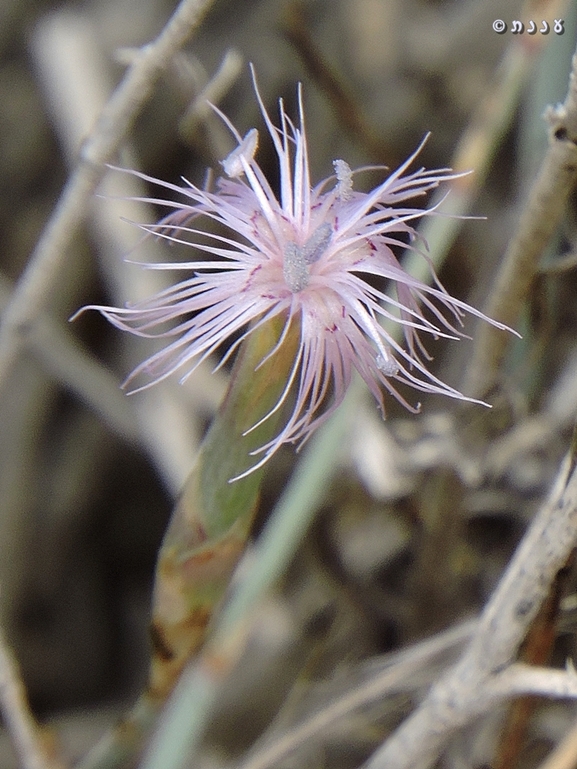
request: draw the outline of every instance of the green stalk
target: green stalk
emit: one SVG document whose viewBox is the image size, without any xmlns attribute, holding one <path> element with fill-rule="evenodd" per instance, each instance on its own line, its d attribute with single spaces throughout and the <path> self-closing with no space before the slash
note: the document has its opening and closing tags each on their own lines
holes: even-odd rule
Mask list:
<svg viewBox="0 0 577 769">
<path fill-rule="evenodd" d="M 256 368 L 279 340 L 286 318 L 279 317 L 254 330 L 242 344 L 233 369 L 227 394 L 200 449 L 199 455 L 173 512 L 158 558 L 153 599 L 151 630 L 153 645 L 148 685 L 133 708 L 112 731 L 105 735 L 76 769 L 118 769 L 140 752 L 144 737 L 154 723 L 160 708 L 173 689 L 184 666 L 204 643 L 210 621 L 227 588 L 233 571 L 244 550 L 257 507 L 263 467 L 233 483 L 228 482 L 251 467 L 258 460 L 249 453 L 271 440 L 277 432 L 281 409 L 248 435 L 242 435 L 269 412 L 281 397 L 295 360 L 299 339 L 298 327 L 292 327 L 278 350 L 262 366 Z"/>
<path fill-rule="evenodd" d="M 202 445 L 198 460 L 186 483 L 181 497 L 175 508 L 159 554 L 153 602 L 152 624 L 153 652 L 148 693 L 155 699 L 164 700 L 172 689 L 184 665 L 203 642 L 209 621 L 225 591 L 232 573 L 244 549 L 257 506 L 263 468 L 258 469 L 246 477 L 231 483 L 230 479 L 242 473 L 259 459 L 248 455 L 274 437 L 278 428 L 278 414 L 273 415 L 248 435 L 242 435 L 274 407 L 287 383 L 295 358 L 298 335 L 297 328 L 292 329 L 278 351 L 260 367 L 256 367 L 276 343 L 284 326 L 285 318 L 277 318 L 255 330 L 242 345 L 225 399 Z"/>
</svg>

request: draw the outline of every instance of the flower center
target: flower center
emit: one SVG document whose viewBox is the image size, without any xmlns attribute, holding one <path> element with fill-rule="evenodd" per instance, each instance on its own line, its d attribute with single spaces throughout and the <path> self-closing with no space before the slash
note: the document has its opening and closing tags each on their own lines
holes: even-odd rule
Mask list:
<svg viewBox="0 0 577 769">
<path fill-rule="evenodd" d="M 283 275 L 288 286 L 293 293 L 297 293 L 308 286 L 310 274 L 309 265 L 318 261 L 325 252 L 332 236 L 332 227 L 328 222 L 319 226 L 301 247 L 293 241 L 288 242 L 285 247 L 283 257 Z"/>
</svg>

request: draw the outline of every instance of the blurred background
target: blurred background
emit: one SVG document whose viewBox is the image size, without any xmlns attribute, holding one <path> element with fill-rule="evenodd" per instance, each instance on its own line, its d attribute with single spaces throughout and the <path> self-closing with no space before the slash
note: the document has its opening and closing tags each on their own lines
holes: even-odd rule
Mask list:
<svg viewBox="0 0 577 769">
<path fill-rule="evenodd" d="M 152 223 L 160 214 L 154 205 L 113 199 L 155 195 L 153 187 L 123 174 L 110 173 L 69 253 L 58 286 L 0 395 L 0 619 L 20 664 L 33 709 L 41 719 L 54 722 L 71 756 L 79 757 L 138 693 L 146 675 L 150 597 L 156 553 L 172 506 L 226 385 L 227 372 L 201 368 L 184 387 L 170 380 L 145 393 L 127 397 L 119 386 L 135 365 L 153 352 L 152 343 L 121 334 L 91 312 L 68 324 L 68 319 L 83 304 L 123 304 L 157 291 L 165 274 L 144 271 L 123 260 L 163 261 L 168 253 L 125 220 Z M 504 378 L 508 406 L 488 422 L 485 411 L 460 423 L 454 404 L 424 397 L 422 415 L 412 417 L 391 401 L 385 424 L 368 401 L 356 417 L 344 467 L 288 575 L 263 609 L 259 633 L 231 687 L 208 738 L 207 749 L 221 761 L 233 760 L 264 730 L 285 701 L 285 724 L 303 715 L 303 700 L 323 702 L 322 681 L 333 680 L 333 694 L 347 689 L 336 674 L 449 626 L 479 611 L 548 486 L 568 443 L 577 400 L 575 212 L 572 206 L 533 290 Z M 242 135 L 261 124 L 247 65 L 254 63 L 262 96 L 272 116 L 279 96 L 295 115 L 296 83 L 302 82 L 313 181 L 329 176 L 335 157 L 355 166 L 378 164 L 394 168 L 413 151 L 427 131 L 433 132 L 417 163 L 430 168 L 451 166 L 462 135 L 491 108 L 502 113 L 503 131 L 488 139 L 488 171 L 479 175 L 470 213 L 487 219 L 462 222 L 439 276 L 449 292 L 481 308 L 547 142 L 543 108 L 564 99 L 577 24 L 575 4 L 523 6 L 514 0 L 286 0 L 216 0 L 193 40 L 171 65 L 129 134 L 117 163 L 177 184 L 181 175 L 199 184 L 235 146 L 227 130 L 206 105 L 207 96 L 230 117 Z M 89 0 L 57 4 L 32 0 L 2 0 L 0 7 L 0 309 L 4 307 L 49 216 L 89 129 L 137 49 L 158 34 L 175 6 L 162 0 Z M 414 688 L 329 735 L 296 765 L 356 766 L 408 710 L 425 677 Z M 537 707 L 517 758 L 519 766 L 534 767 L 574 717 L 572 704 Z M 488 720 L 457 741 L 446 765 L 480 767 L 499 749 L 498 726 Z M 575 576 L 570 568 L 555 615 L 550 660 L 561 665 L 574 651 Z M 458 388 L 472 347 L 465 341 L 430 346 L 437 375 Z M 269 466 L 257 529 L 267 517 L 296 460 L 287 449 Z M 511 22 L 564 18 L 564 35 L 513 36 Z M 504 86 L 504 62 L 515 46 L 525 51 L 518 81 Z M 273 184 L 277 177 L 272 150 L 262 130 L 258 158 Z M 16 766 L 7 738 L 0 737 L 0 766 Z M 496 18 L 509 25 L 502 35 L 492 29 Z M 503 97 L 490 107 L 492 93 Z"/>
</svg>

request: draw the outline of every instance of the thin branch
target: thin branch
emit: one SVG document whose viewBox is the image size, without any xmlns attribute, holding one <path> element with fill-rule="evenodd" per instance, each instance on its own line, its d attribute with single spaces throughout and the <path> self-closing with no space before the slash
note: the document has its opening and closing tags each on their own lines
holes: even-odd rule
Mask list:
<svg viewBox="0 0 577 769">
<path fill-rule="evenodd" d="M 435 669 L 432 664 L 441 654 L 452 651 L 468 640 L 476 627 L 476 621 L 472 620 L 442 633 L 414 646 L 391 655 L 391 663 L 378 672 L 374 671 L 369 680 L 365 681 L 283 734 L 277 735 L 265 736 L 247 758 L 235 769 L 268 769 L 284 759 L 311 739 L 321 737 L 341 719 L 359 709 L 400 691 L 406 691 L 423 684 L 422 677 L 418 675 L 424 671 L 433 674 Z M 414 681 L 416 673 L 419 680 Z"/>
<path fill-rule="evenodd" d="M 532 670 L 549 662 L 557 634 L 557 630 L 561 600 L 571 568 L 573 557 L 572 553 L 564 567 L 559 570 L 547 596 L 526 635 L 519 657 L 525 665 L 530 665 Z M 537 705 L 536 697 L 527 695 L 516 699 L 509 708 L 503 723 L 493 762 L 493 769 L 511 769 L 516 766 L 528 733 L 532 716 Z"/>
<path fill-rule="evenodd" d="M 539 769 L 574 769 L 577 764 L 577 721 L 561 741 L 542 764 L 540 764 Z"/>
<path fill-rule="evenodd" d="M 79 399 L 96 412 L 109 428 L 129 443 L 137 443 L 139 439 L 138 425 L 131 402 L 121 393 L 118 380 L 96 358 L 85 351 L 69 331 L 46 313 L 41 313 L 27 340 L 31 351 L 50 374 L 66 388 L 73 392 Z M 0 274 L 0 313 L 7 304 L 10 294 L 10 282 Z"/>
<path fill-rule="evenodd" d="M 435 270 L 440 270 L 462 227 L 462 218 L 467 216 L 490 170 L 494 158 L 512 122 L 519 103 L 520 96 L 530 74 L 532 65 L 544 42 L 544 38 L 535 41 L 535 45 L 527 46 L 521 38 L 513 38 L 506 51 L 490 86 L 479 103 L 458 143 L 450 165 L 455 172 L 475 171 L 450 182 L 450 193 L 442 205 L 443 217 L 427 217 L 420 223 L 419 232 L 427 243 Z M 403 267 L 420 280 L 429 280 L 430 267 L 420 255 L 408 250 L 403 257 Z M 431 199 L 431 208 L 440 201 L 445 194 L 445 189 Z"/>
<path fill-rule="evenodd" d="M 155 84 L 174 55 L 188 39 L 212 4 L 212 0 L 182 0 L 168 23 L 155 41 L 144 47 L 105 107 L 92 133 L 83 145 L 78 165 L 66 184 L 54 212 L 33 252 L 3 317 L 0 329 L 0 387 L 5 383 L 8 374 L 21 349 L 24 336 L 46 306 L 65 262 L 68 248 L 79 226 L 85 218 L 87 207 L 105 170 L 104 165 L 115 153 L 139 111 L 150 95 Z"/>
<path fill-rule="evenodd" d="M 514 657 L 556 574 L 577 542 L 577 472 L 574 455 L 570 454 L 565 460 L 550 495 L 526 533 L 518 549 L 481 617 L 478 629 L 460 662 L 435 684 L 423 702 L 388 741 L 375 753 L 366 765 L 366 769 L 425 769 L 433 763 L 454 731 L 467 723 L 486 708 L 483 698 L 487 686 L 495 686 L 495 675 L 505 669 Z"/>
<path fill-rule="evenodd" d="M 491 317 L 510 326 L 515 326 L 533 280 L 539 269 L 539 261 L 564 215 L 568 198 L 577 180 L 577 53 L 573 58 L 567 96 L 564 103 L 554 108 L 549 106 L 546 116 L 549 127 L 549 147 L 522 213 L 516 233 L 507 249 L 484 310 Z M 477 332 L 473 356 L 465 377 L 464 391 L 475 397 L 483 397 L 495 384 L 510 341 L 506 335 L 495 333 L 493 327 L 481 326 Z"/>
<path fill-rule="evenodd" d="M 484 690 L 488 698 L 493 697 L 498 701 L 521 695 L 536 695 L 554 698 L 577 698 L 577 672 L 573 669 L 561 670 L 544 667 L 536 667 L 517 662 L 489 680 Z"/>
<path fill-rule="evenodd" d="M 0 631 L 0 709 L 5 724 L 9 732 L 23 769 L 63 769 L 64 765 L 56 756 L 50 754 L 48 742 L 44 739 L 40 728 L 30 710 L 24 685 L 19 674 L 17 663 L 7 646 L 3 635 Z"/>
<path fill-rule="evenodd" d="M 94 25 L 86 15 L 67 10 L 49 14 L 37 26 L 30 45 L 45 96 L 65 156 L 70 159 L 75 156 L 82 139 L 96 122 L 112 89 Z M 126 263 L 125 257 L 137 249 L 138 259 L 147 262 L 162 262 L 165 257 L 158 242 L 151 238 L 142 240 L 142 231 L 126 222 L 152 222 L 158 215 L 143 201 L 148 195 L 143 182 L 131 174 L 109 173 L 98 188 L 101 195 L 92 198 L 88 224 L 94 242 L 97 246 L 105 279 L 114 304 L 122 305 L 127 299 L 136 300 L 150 296 L 168 287 L 169 275 L 160 271 L 144 270 Z M 137 421 L 140 444 L 150 455 L 170 492 L 176 496 L 187 477 L 197 452 L 201 429 L 196 414 L 200 411 L 201 387 L 197 378 L 185 388 L 174 381 L 167 382 L 163 388 L 153 388 L 129 400 Z M 72 377 L 68 385 L 82 396 L 97 393 L 96 383 L 102 376 L 83 384 L 86 393 L 82 393 L 82 372 L 91 376 L 85 365 L 76 370 L 71 366 L 66 370 L 59 368 L 58 374 Z M 122 338 L 118 366 L 126 372 L 134 367 L 142 354 L 130 339 Z M 214 379 L 208 393 L 215 395 L 210 410 L 214 410 L 224 390 L 221 382 Z M 42 322 L 36 322 L 30 330 L 29 337 L 32 343 L 46 334 Z M 123 162 L 134 169 L 139 164 L 132 156 L 130 145 L 123 143 Z M 35 343 L 35 349 L 41 353 L 42 347 Z M 72 363 L 72 357 L 60 362 Z M 138 58 L 138 51 L 131 58 Z"/>
<path fill-rule="evenodd" d="M 211 143 L 214 154 L 218 157 L 223 158 L 230 152 L 230 138 L 223 139 L 219 129 L 222 129 L 222 124 L 211 109 L 209 104 L 219 104 L 230 90 L 238 78 L 243 64 L 243 59 L 240 53 L 231 47 L 226 53 L 219 67 L 202 89 L 193 99 L 180 121 L 178 127 L 180 135 L 189 140 L 200 122 L 206 122 L 208 138 Z"/>
<path fill-rule="evenodd" d="M 362 111 L 359 101 L 324 57 L 311 31 L 310 23 L 306 16 L 304 4 L 299 0 L 292 0 L 286 7 L 284 17 L 283 32 L 301 58 L 309 74 L 317 83 L 332 104 L 335 114 L 346 131 L 366 148 L 372 157 L 381 162 L 386 159 L 392 166 L 397 164 L 392 155 L 390 146 L 383 141 Z"/>
<path fill-rule="evenodd" d="M 475 173 L 463 177 L 450 183 L 450 194 L 441 209 L 447 216 L 427 217 L 419 223 L 419 232 L 428 244 L 430 260 L 435 270 L 439 272 L 463 224 L 463 219 L 468 213 L 491 166 L 491 162 L 513 119 L 520 95 L 530 73 L 533 61 L 540 51 L 543 40 L 534 39 L 530 46 L 523 43 L 519 37 L 510 42 L 494 82 L 481 102 L 460 140 L 450 165 L 456 172 L 475 169 Z M 421 255 L 408 251 L 403 256 L 403 267 L 413 276 L 426 283 L 431 282 L 431 272 L 429 264 Z M 359 412 L 363 389 L 355 379 L 352 384 L 348 407 L 355 410 L 355 416 Z M 547 3 L 547 12 L 555 16 L 564 2 L 553 0 Z M 396 323 L 386 325 L 389 333 L 396 339 L 400 340 L 401 326 Z M 432 197 L 431 206 L 439 202 L 439 197 Z M 394 477 L 399 478 L 399 469 L 394 467 Z M 359 463 L 354 452 L 356 447 L 353 441 L 353 457 Z M 478 469 L 478 461 L 475 457 L 474 463 Z"/>
</svg>

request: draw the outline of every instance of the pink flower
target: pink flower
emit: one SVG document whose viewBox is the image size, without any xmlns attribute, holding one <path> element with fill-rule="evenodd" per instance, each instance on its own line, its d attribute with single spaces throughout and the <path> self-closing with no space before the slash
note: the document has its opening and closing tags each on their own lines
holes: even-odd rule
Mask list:
<svg viewBox="0 0 577 769">
<path fill-rule="evenodd" d="M 281 408 L 291 392 L 296 392 L 293 411 L 278 435 L 255 453 L 263 455 L 253 469 L 262 465 L 283 443 L 305 441 L 342 401 L 356 368 L 384 412 L 382 387 L 415 413 L 395 387 L 400 382 L 422 391 L 468 400 L 462 393 L 440 381 L 427 367 L 429 358 L 419 334 L 458 339 L 464 312 L 472 313 L 500 328 L 506 328 L 446 292 L 435 277 L 432 287 L 410 276 L 401 267 L 391 247 L 407 247 L 398 235 L 407 236 L 414 251 L 416 234 L 411 223 L 435 211 L 406 204 L 454 177 L 448 169 L 407 171 L 422 146 L 393 173 L 367 194 L 353 189 L 354 174 L 344 160 L 334 160 L 335 174 L 311 188 L 301 88 L 299 86 L 299 125 L 293 124 L 280 100 L 280 126 L 274 126 L 254 85 L 261 113 L 279 161 L 280 197 L 274 192 L 255 158 L 259 134 L 252 128 L 243 139 L 227 118 L 218 111 L 239 145 L 222 163 L 227 178 L 218 179 L 214 193 L 186 181 L 182 187 L 136 174 L 177 195 L 181 201 L 155 200 L 173 211 L 157 225 L 142 225 L 146 232 L 194 247 L 198 255 L 192 262 L 145 265 L 153 269 L 170 269 L 188 272 L 190 276 L 145 301 L 122 308 L 94 306 L 116 327 L 143 336 L 167 338 L 167 346 L 140 365 L 129 377 L 126 384 L 143 375 L 148 380 L 137 391 L 181 371 L 181 382 L 235 333 L 243 332 L 224 358 L 228 358 L 244 338 L 276 315 L 286 318 L 282 337 L 266 358 L 276 354 L 293 323 L 300 328 L 300 344 L 286 387 L 276 406 L 264 419 Z M 402 325 L 406 345 L 399 344 L 379 323 L 382 318 Z M 364 278 L 383 278 L 395 288 L 391 297 Z M 217 228 L 203 229 L 203 219 L 215 221 Z"/>
</svg>

